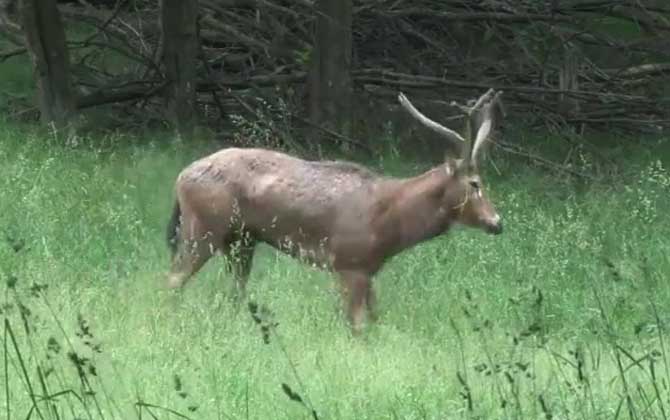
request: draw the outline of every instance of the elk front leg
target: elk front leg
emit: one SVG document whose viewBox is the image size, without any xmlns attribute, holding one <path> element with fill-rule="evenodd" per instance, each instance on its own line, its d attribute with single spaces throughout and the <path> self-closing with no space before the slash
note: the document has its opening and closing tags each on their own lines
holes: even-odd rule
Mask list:
<svg viewBox="0 0 670 420">
<path fill-rule="evenodd" d="M 352 332 L 356 335 L 362 331 L 362 324 L 365 318 L 366 306 L 371 302 L 370 298 L 372 290 L 371 285 L 371 280 L 370 276 L 364 273 L 353 271 L 340 272 L 342 282 L 343 298 L 344 304 L 346 308 L 347 316 L 352 328 Z"/>
<path fill-rule="evenodd" d="M 236 300 L 241 301 L 246 299 L 246 286 L 251 270 L 254 251 L 256 243 L 252 238 L 247 240 L 239 241 L 234 244 L 229 245 L 226 254 L 228 261 L 229 269 L 234 278 L 234 293 Z"/>
<path fill-rule="evenodd" d="M 375 322 L 378 320 L 377 301 L 375 292 L 371 283 L 368 288 L 366 299 L 367 314 L 368 318 L 371 322 Z"/>
</svg>

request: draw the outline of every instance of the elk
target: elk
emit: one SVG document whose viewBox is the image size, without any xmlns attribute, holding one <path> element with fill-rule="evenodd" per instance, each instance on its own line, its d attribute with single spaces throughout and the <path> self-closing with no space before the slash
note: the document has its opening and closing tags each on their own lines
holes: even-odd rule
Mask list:
<svg viewBox="0 0 670 420">
<path fill-rule="evenodd" d="M 447 157 L 444 163 L 415 177 L 401 178 L 382 176 L 360 165 L 344 161 L 317 161 L 303 160 L 280 152 L 257 148 L 226 148 L 194 162 L 181 171 L 175 183 L 176 201 L 168 227 L 167 238 L 172 252 L 171 265 L 167 278 L 168 288 L 181 288 L 216 252 L 225 255 L 233 275 L 236 292 L 244 298 L 255 246 L 259 243 L 266 243 L 280 251 L 339 275 L 343 302 L 353 334 L 359 333 L 365 320 L 372 321 L 377 319 L 372 278 L 391 257 L 420 243 L 445 233 L 455 224 L 479 228 L 491 234 L 500 234 L 502 230 L 501 218 L 487 198 L 478 170 L 477 157 L 484 143 L 491 135 L 494 120 L 501 112 L 500 93 L 490 89 L 470 106 L 455 104 L 465 115 L 465 132 L 464 136 L 430 119 L 416 109 L 401 91 L 398 96 L 399 104 L 421 124 L 462 147 L 459 160 Z"/>
</svg>

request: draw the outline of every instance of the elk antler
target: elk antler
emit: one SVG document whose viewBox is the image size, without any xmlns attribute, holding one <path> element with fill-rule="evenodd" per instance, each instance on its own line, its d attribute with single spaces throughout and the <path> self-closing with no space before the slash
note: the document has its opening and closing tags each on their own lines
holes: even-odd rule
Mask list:
<svg viewBox="0 0 670 420">
<path fill-rule="evenodd" d="M 405 95 L 401 91 L 398 96 L 398 99 L 403 108 L 405 109 L 422 124 L 428 128 L 447 138 L 452 141 L 460 143 L 467 142 L 461 135 L 454 131 L 430 119 L 417 110 Z"/>
<path fill-rule="evenodd" d="M 502 115 L 504 116 L 504 109 L 500 100 L 503 91 L 496 92 L 491 88 L 477 99 L 472 106 L 473 101 L 469 101 L 469 105 L 462 105 L 452 101 L 451 105 L 460 109 L 466 115 L 466 130 L 465 137 L 450 129 L 430 119 L 416 109 L 406 96 L 401 91 L 397 97 L 402 107 L 406 109 L 409 113 L 425 126 L 452 141 L 463 143 L 462 154 L 463 161 L 472 166 L 476 166 L 476 156 L 481 147 L 491 134 L 493 123 L 494 108 L 498 106 Z M 481 121 L 477 130 L 476 138 L 473 143 L 473 133 L 475 129 L 475 120 Z"/>
<path fill-rule="evenodd" d="M 491 133 L 493 125 L 493 111 L 496 105 L 500 107 L 501 113 L 505 113 L 499 98 L 503 92 L 497 92 L 493 89 L 489 89 L 487 92 L 480 96 L 476 102 L 471 106 L 462 105 L 452 102 L 452 106 L 459 108 L 466 116 L 466 137 L 465 139 L 466 145 L 463 151 L 463 160 L 473 166 L 476 166 L 476 160 L 477 154 L 483 144 L 489 137 Z M 475 122 L 478 118 L 481 122 L 479 125 L 474 143 L 472 138 L 475 127 Z"/>
<path fill-rule="evenodd" d="M 493 124 L 494 110 L 497 105 L 500 109 L 502 114 L 504 117 L 504 110 L 500 97 L 503 92 L 501 91 L 496 93 L 489 103 L 485 104 L 482 109 L 482 121 L 479 127 L 474 145 L 473 144 L 472 156 L 471 158 L 473 162 L 476 160 L 477 152 L 483 144 L 490 136 L 492 130 Z"/>
</svg>

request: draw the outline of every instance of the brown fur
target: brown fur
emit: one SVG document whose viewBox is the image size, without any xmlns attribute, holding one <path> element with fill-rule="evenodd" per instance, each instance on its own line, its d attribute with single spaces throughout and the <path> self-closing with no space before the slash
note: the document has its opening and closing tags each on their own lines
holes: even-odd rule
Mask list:
<svg viewBox="0 0 670 420">
<path fill-rule="evenodd" d="M 243 293 L 250 269 L 255 244 L 262 242 L 338 274 L 341 278 L 347 314 L 355 331 L 359 330 L 367 308 L 368 315 L 374 318 L 374 292 L 371 285 L 371 278 L 389 258 L 419 243 L 444 233 L 456 222 L 481 228 L 491 233 L 500 233 L 502 228 L 498 215 L 483 193 L 479 178 L 470 165 L 451 160 L 416 177 L 401 179 L 381 176 L 361 166 L 345 162 L 316 162 L 302 160 L 279 152 L 254 148 L 228 148 L 196 161 L 182 171 L 176 182 L 176 203 L 167 238 L 175 247 L 168 283 L 170 287 L 181 287 L 217 250 L 229 255 L 233 250 L 237 253 L 231 260 L 239 292 Z"/>
</svg>

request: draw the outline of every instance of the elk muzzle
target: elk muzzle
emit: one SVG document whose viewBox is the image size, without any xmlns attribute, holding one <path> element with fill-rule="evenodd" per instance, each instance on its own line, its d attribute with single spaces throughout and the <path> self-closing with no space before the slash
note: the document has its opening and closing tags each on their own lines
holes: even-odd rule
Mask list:
<svg viewBox="0 0 670 420">
<path fill-rule="evenodd" d="M 485 221 L 485 228 L 488 233 L 495 235 L 501 234 L 503 230 L 503 225 L 500 217 L 497 213 L 490 219 Z"/>
</svg>

